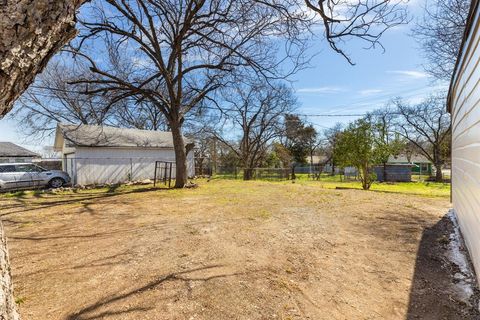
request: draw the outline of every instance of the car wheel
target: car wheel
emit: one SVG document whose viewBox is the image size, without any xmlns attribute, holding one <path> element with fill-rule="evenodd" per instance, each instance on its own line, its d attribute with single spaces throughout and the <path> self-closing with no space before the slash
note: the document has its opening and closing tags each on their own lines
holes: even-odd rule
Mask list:
<svg viewBox="0 0 480 320">
<path fill-rule="evenodd" d="M 57 178 L 59 177 L 55 178 L 54 178 L 49 181 L 49 186 L 53 188 L 58 188 L 62 187 L 65 183 L 65 181 L 61 178 Z"/>
</svg>

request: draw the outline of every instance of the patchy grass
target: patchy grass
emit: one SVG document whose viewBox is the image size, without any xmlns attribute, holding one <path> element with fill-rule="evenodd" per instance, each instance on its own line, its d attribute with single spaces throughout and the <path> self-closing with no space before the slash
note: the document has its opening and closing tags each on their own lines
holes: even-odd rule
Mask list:
<svg viewBox="0 0 480 320">
<path fill-rule="evenodd" d="M 390 186 L 395 193 L 378 193 L 355 190 L 334 190 L 337 181 L 283 181 L 279 182 L 199 179 L 199 188 L 170 190 L 144 185 L 37 193 L 25 192 L 18 196 L 0 195 L 1 214 L 9 237 L 15 286 L 23 319 L 61 319 L 72 320 L 101 319 L 239 319 L 363 319 L 408 318 L 411 288 L 419 243 L 424 229 L 434 225 L 444 213 L 448 204 L 447 198 L 438 197 L 422 198 L 407 193 L 420 190 L 418 186 Z"/>
<path fill-rule="evenodd" d="M 443 183 L 419 181 L 413 181 L 411 182 L 383 183 L 379 182 L 374 182 L 369 191 L 417 195 L 429 197 L 450 197 L 450 183 Z M 290 184 L 294 183 L 328 189 L 334 189 L 338 187 L 362 190 L 361 183 L 355 180 L 344 180 L 343 176 L 338 175 L 332 176 L 323 173 L 320 179 L 314 181 L 306 174 L 296 174 L 297 179 L 293 183 L 291 180 L 269 181 L 270 182 L 280 184 Z M 243 180 L 237 179 L 238 180 L 225 179 L 231 181 L 237 181 L 241 182 Z M 224 180 L 221 178 L 217 177 L 216 180 Z"/>
<path fill-rule="evenodd" d="M 88 197 L 93 195 L 102 196 L 133 193 L 138 193 L 152 191 L 168 191 L 169 197 L 175 197 L 181 195 L 181 190 L 175 189 L 170 189 L 166 186 L 160 184 L 155 187 L 151 184 L 147 185 L 126 185 L 104 186 L 95 188 L 83 189 L 67 189 L 58 191 L 44 190 L 20 191 L 0 194 L 0 198 L 15 198 L 19 199 L 35 197 L 40 199 L 43 198 L 47 199 L 53 196 L 63 196 L 68 198 L 69 196 Z M 337 187 L 357 189 L 361 190 L 361 182 L 352 180 L 343 180 L 341 176 L 322 175 L 321 179 L 317 181 L 313 181 L 305 174 L 299 174 L 294 183 L 290 180 L 272 181 L 257 180 L 249 181 L 245 181 L 238 179 L 222 179 L 217 177 L 209 184 L 209 188 L 213 188 L 212 192 L 220 192 L 223 190 L 230 192 L 248 193 L 252 192 L 248 185 L 262 185 L 271 183 L 273 188 L 276 185 L 283 185 L 296 184 L 328 189 L 334 189 Z M 376 182 L 372 184 L 370 191 L 405 194 L 433 197 L 443 197 L 448 198 L 450 195 L 450 183 L 422 182 L 414 182 L 382 183 Z M 233 199 L 229 196 L 217 198 L 218 204 L 239 204 L 238 199 Z M 198 179 L 194 181 L 202 185 L 208 184 L 207 179 Z M 204 189 L 197 191 L 202 193 Z"/>
<path fill-rule="evenodd" d="M 397 183 L 373 183 L 369 191 L 378 192 L 384 192 L 416 195 L 432 197 L 443 197 L 448 198 L 450 195 L 450 184 L 446 183 L 424 182 L 401 182 Z M 362 188 L 360 182 L 355 182 L 349 181 L 345 182 L 325 181 L 319 181 L 320 186 L 324 188 L 333 189 L 339 187 L 357 189 L 361 190 Z"/>
</svg>

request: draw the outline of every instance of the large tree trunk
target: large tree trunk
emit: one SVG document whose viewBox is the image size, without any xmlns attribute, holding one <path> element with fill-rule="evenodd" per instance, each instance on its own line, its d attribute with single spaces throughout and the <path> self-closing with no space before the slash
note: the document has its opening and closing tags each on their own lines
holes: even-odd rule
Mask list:
<svg viewBox="0 0 480 320">
<path fill-rule="evenodd" d="M 254 169 L 245 167 L 243 173 L 243 180 L 252 180 L 253 176 L 253 170 Z"/>
<path fill-rule="evenodd" d="M 11 109 L 15 101 L 33 81 L 36 75 L 42 71 L 51 57 L 64 45 L 76 35 L 75 24 L 76 20 L 75 16 L 76 10 L 85 0 L 0 0 L 0 118 L 7 114 Z"/>
<path fill-rule="evenodd" d="M 440 164 L 436 164 L 435 166 L 436 170 L 435 181 L 438 182 L 443 182 L 442 165 Z"/>
<path fill-rule="evenodd" d="M 10 270 L 9 258 L 7 246 L 6 237 L 2 223 L 0 221 L 0 246 L 1 250 L 0 255 L 0 280 L 1 284 L 0 293 L 0 319 L 5 320 L 15 320 L 19 319 L 13 294 L 13 289 Z"/>
<path fill-rule="evenodd" d="M 187 154 L 181 128 L 181 124 L 177 123 L 170 123 L 173 139 L 176 163 L 176 167 L 175 188 L 184 188 L 188 181 L 187 164 Z"/>
<path fill-rule="evenodd" d="M 36 75 L 42 71 L 51 57 L 64 45 L 76 35 L 75 22 L 76 9 L 87 0 L 0 0 L 0 119 L 4 117 L 11 109 L 15 101 L 27 88 L 33 81 Z M 19 318 L 14 301 L 6 237 L 3 227 L 0 222 L 0 278 L 1 283 L 0 294 L 0 320 L 15 320 Z"/>
</svg>

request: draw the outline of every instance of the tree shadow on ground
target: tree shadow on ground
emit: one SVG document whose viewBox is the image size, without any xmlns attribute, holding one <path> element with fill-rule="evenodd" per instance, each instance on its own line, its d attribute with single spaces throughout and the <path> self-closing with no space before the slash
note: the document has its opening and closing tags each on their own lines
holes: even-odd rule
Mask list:
<svg viewBox="0 0 480 320">
<path fill-rule="evenodd" d="M 58 206 L 78 203 L 82 203 L 88 211 L 88 205 L 92 203 L 92 201 L 129 194 L 175 190 L 171 189 L 148 187 L 124 191 L 116 191 L 116 188 L 109 188 L 106 192 L 86 193 L 59 194 L 46 197 L 40 197 L 41 200 L 37 201 L 32 201 L 33 197 L 21 197 L 0 199 L 0 202 L 8 200 L 15 202 L 13 204 L 1 205 L 2 211 L 0 218 L 17 213 L 20 213 L 42 209 L 52 208 Z"/>
<path fill-rule="evenodd" d="M 415 268 L 411 288 L 407 318 L 409 320 L 420 319 L 424 320 L 449 319 L 480 319 L 480 314 L 476 307 L 478 304 L 478 292 L 471 297 L 469 301 L 461 301 L 455 291 L 455 280 L 454 275 L 459 271 L 457 266 L 448 259 L 446 255 L 448 250 L 449 236 L 454 230 L 451 220 L 446 215 L 431 227 L 426 227 L 423 232 L 416 259 Z"/>
<path fill-rule="evenodd" d="M 139 311 L 143 312 L 153 309 L 153 307 L 137 307 L 124 310 L 112 310 L 102 311 L 102 309 L 112 307 L 113 303 L 122 302 L 133 296 L 141 294 L 157 288 L 167 281 L 180 281 L 184 282 L 193 281 L 208 281 L 214 279 L 236 276 L 246 274 L 245 272 L 223 273 L 207 276 L 200 276 L 198 277 L 188 276 L 189 273 L 212 270 L 216 268 L 226 267 L 223 265 L 216 264 L 203 267 L 200 267 L 164 275 L 139 287 L 130 290 L 126 292 L 110 295 L 103 298 L 94 303 L 83 308 L 79 311 L 71 314 L 66 317 L 65 320 L 85 320 L 100 319 L 106 316 L 120 315 L 132 312 Z"/>
</svg>

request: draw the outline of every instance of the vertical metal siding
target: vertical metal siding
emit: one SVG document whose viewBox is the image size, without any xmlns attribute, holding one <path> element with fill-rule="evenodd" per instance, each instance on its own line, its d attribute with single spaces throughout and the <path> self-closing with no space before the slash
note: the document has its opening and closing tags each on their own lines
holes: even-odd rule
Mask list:
<svg viewBox="0 0 480 320">
<path fill-rule="evenodd" d="M 152 179 L 154 175 L 155 161 L 175 161 L 175 155 L 173 150 L 145 148 L 112 148 L 96 147 L 94 148 L 82 147 L 76 149 L 74 163 L 76 171 L 71 174 L 75 184 L 84 185 L 112 183 L 121 183 L 130 180 L 137 180 Z M 187 168 L 189 177 L 194 175 L 194 162 L 193 151 L 187 156 Z"/>
<path fill-rule="evenodd" d="M 452 200 L 464 238 L 477 273 L 477 278 L 480 273 L 480 151 L 480 47 L 479 14 L 477 9 L 471 19 L 472 26 L 469 30 L 469 34 L 464 43 L 457 70 L 452 83 L 449 99 L 452 116 Z"/>
</svg>

